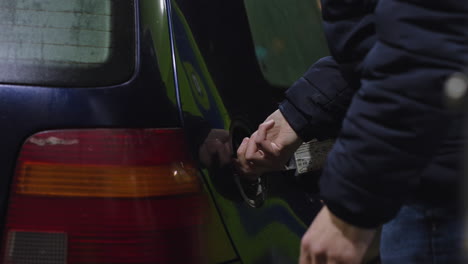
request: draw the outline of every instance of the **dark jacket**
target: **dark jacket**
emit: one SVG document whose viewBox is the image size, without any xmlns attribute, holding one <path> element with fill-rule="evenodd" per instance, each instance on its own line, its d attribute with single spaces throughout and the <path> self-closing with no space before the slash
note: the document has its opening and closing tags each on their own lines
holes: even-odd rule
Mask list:
<svg viewBox="0 0 468 264">
<path fill-rule="evenodd" d="M 447 78 L 455 72 L 463 71 L 468 63 L 467 33 L 468 29 L 468 2 L 458 0 L 382 0 L 378 1 L 352 0 L 347 1 L 323 0 L 322 5 L 325 31 L 333 57 L 324 58 L 313 65 L 304 76 L 286 92 L 286 99 L 280 106 L 280 110 L 293 128 L 303 140 L 338 134 L 336 143 L 330 153 L 320 181 L 321 193 L 326 204 L 335 215 L 352 224 L 363 227 L 375 227 L 389 220 L 395 216 L 402 204 L 411 200 L 442 204 L 455 203 L 458 189 L 461 136 L 461 116 L 449 112 L 443 104 L 443 85 Z"/>
</svg>

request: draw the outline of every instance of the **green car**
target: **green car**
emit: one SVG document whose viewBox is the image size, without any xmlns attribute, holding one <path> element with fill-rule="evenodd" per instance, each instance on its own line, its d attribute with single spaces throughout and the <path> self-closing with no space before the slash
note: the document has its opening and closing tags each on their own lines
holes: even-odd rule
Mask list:
<svg viewBox="0 0 468 264">
<path fill-rule="evenodd" d="M 0 224 L 3 230 L 0 264 L 64 264 L 118 263 L 139 264 L 162 263 L 298 263 L 300 239 L 321 207 L 317 186 L 318 170 L 299 176 L 290 171 L 265 174 L 256 182 L 248 182 L 239 177 L 220 149 L 235 150 L 277 106 L 286 90 L 316 60 L 329 54 L 322 31 L 318 2 L 307 0 L 246 0 L 242 1 L 190 0 L 2 0 L 0 46 L 0 119 L 4 128 L 0 133 Z M 365 263 L 378 263 L 378 251 L 371 248 Z"/>
</svg>

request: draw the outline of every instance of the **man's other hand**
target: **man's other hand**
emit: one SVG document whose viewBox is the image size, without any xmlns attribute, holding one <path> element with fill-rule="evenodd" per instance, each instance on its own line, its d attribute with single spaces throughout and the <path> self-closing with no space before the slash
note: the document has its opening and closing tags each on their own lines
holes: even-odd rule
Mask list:
<svg viewBox="0 0 468 264">
<path fill-rule="evenodd" d="M 376 231 L 373 229 L 363 229 L 349 224 L 334 216 L 325 205 L 317 216 L 308 230 L 302 238 L 299 264 L 360 264 L 368 248 L 371 243 Z"/>
</svg>

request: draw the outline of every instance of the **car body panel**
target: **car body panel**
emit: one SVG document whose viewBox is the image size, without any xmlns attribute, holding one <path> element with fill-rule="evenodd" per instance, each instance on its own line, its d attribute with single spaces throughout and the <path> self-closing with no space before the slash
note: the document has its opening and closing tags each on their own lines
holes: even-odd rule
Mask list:
<svg viewBox="0 0 468 264">
<path fill-rule="evenodd" d="M 251 207 L 244 201 L 234 180 L 233 167 L 227 166 L 219 169 L 208 168 L 203 171 L 208 186 L 220 211 L 221 216 L 243 263 L 297 263 L 300 240 L 308 225 L 320 208 L 320 202 L 304 191 L 291 175 L 286 176 L 279 173 L 268 175 L 266 182 L 267 197 L 262 205 L 257 208 Z M 213 69 L 208 67 L 207 59 L 199 47 L 184 9 L 179 6 L 183 1 L 172 1 L 172 21 L 174 30 L 176 63 L 183 111 L 195 113 L 205 119 L 212 129 L 222 129 L 229 131 L 233 121 L 231 117 L 243 116 L 253 124 L 257 124 L 266 117 L 268 112 L 273 110 L 280 97 L 278 95 L 282 90 L 273 91 L 271 86 L 255 87 L 259 82 L 247 73 L 243 76 L 239 76 L 240 82 L 245 87 L 238 87 L 237 94 L 233 99 L 228 95 L 234 91 L 225 91 L 234 87 L 222 86 L 211 73 Z M 245 72 L 258 65 L 251 60 L 246 62 L 256 65 L 246 66 Z M 251 59 L 249 50 L 245 50 L 244 59 Z M 226 67 L 223 71 L 230 71 L 237 70 L 233 67 Z M 249 89 L 254 98 L 256 103 L 249 99 Z M 252 125 L 247 129 L 255 129 Z"/>
<path fill-rule="evenodd" d="M 41 131 L 69 129 L 128 128 L 176 128 L 181 126 L 175 90 L 167 15 L 164 1 L 143 1 L 136 1 L 135 13 L 135 35 L 136 49 L 134 62 L 135 70 L 131 78 L 124 83 L 108 87 L 84 88 L 54 87 L 16 85 L 0 84 L 0 93 L 2 100 L 0 107 L 0 118 L 4 126 L 0 133 L 2 147 L 0 151 L 2 158 L 0 162 L 0 206 L 2 210 L 0 217 L 3 227 L 8 201 L 8 196 L 17 156 L 24 141 L 33 134 Z M 211 198 L 203 232 L 206 251 L 204 256 L 209 263 L 220 263 L 236 261 L 238 259 Z M 204 193 L 209 196 L 206 187 Z"/>
<path fill-rule="evenodd" d="M 134 72 L 130 79 L 121 84 L 104 87 L 53 87 L 0 84 L 0 119 L 4 125 L 0 133 L 0 156 L 0 223 L 3 228 L 8 202 L 8 196 L 18 154 L 24 141 L 33 134 L 46 130 L 113 128 L 184 128 L 193 155 L 196 159 L 201 138 L 197 138 L 201 131 L 218 130 L 230 135 L 232 148 L 236 149 L 243 137 L 249 136 L 264 119 L 274 110 L 282 99 L 286 86 L 276 86 L 265 79 L 258 58 L 259 53 L 252 37 L 244 1 L 186 0 L 135 0 L 135 45 Z M 260 202 L 252 204 L 246 196 L 247 185 L 237 176 L 232 164 L 220 166 L 203 166 L 199 159 L 200 169 L 200 179 L 203 183 L 203 191 L 209 199 L 208 212 L 202 230 L 203 256 L 206 263 L 297 263 L 300 239 L 321 206 L 315 186 L 316 174 L 305 180 L 296 177 L 291 173 L 273 173 L 263 176 L 260 185 Z M 318 36 L 310 60 L 327 52 L 323 36 Z M 189 119 L 194 119 L 197 125 L 187 125 Z"/>
</svg>

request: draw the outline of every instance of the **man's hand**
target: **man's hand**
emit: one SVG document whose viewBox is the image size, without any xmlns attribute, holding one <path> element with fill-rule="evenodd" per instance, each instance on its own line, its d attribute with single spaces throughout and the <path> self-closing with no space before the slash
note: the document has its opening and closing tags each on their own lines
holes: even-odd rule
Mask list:
<svg viewBox="0 0 468 264">
<path fill-rule="evenodd" d="M 254 132 L 250 138 L 245 138 L 237 151 L 237 166 L 243 175 L 253 179 L 266 172 L 283 169 L 289 159 L 297 148 L 301 145 L 302 141 L 291 127 L 279 110 L 276 110 L 261 124 L 256 132 Z"/>
<path fill-rule="evenodd" d="M 308 230 L 302 238 L 299 264 L 360 264 L 369 246 L 376 231 L 373 229 L 363 229 L 349 224 L 334 216 L 325 205 L 317 216 Z"/>
</svg>

